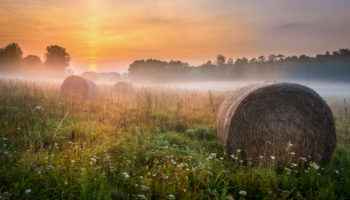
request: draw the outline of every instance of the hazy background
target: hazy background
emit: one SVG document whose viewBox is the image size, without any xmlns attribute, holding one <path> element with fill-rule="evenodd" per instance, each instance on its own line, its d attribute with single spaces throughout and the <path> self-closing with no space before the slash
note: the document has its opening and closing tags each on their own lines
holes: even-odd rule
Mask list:
<svg viewBox="0 0 350 200">
<path fill-rule="evenodd" d="M 248 58 L 271 54 L 298 55 L 304 54 L 312 56 L 327 51 L 331 51 L 350 46 L 350 0 L 295 0 L 291 1 L 269 0 L 265 1 L 257 0 L 246 1 L 242 0 L 198 0 L 194 1 L 180 0 L 176 1 L 166 0 L 130 0 L 126 1 L 116 0 L 64 0 L 60 1 L 46 0 L 0 0 L 0 47 L 15 41 L 21 46 L 25 56 L 29 54 L 37 55 L 43 59 L 46 46 L 55 44 L 65 47 L 72 57 L 71 66 L 78 71 L 112 71 L 125 72 L 134 60 L 151 58 L 165 60 L 185 60 L 191 65 L 198 65 L 215 58 L 217 54 L 222 54 L 228 57 L 236 58 L 244 56 Z"/>
</svg>

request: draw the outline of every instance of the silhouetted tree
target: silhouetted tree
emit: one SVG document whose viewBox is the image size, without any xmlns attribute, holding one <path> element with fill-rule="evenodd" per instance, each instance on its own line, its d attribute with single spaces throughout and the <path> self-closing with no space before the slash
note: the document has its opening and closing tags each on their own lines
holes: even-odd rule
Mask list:
<svg viewBox="0 0 350 200">
<path fill-rule="evenodd" d="M 309 57 L 305 55 L 300 55 L 299 58 L 299 60 L 304 61 L 310 60 L 309 59 Z"/>
<path fill-rule="evenodd" d="M 5 62 L 18 62 L 22 59 L 23 55 L 23 53 L 21 49 L 17 43 L 13 43 L 9 44 L 4 48 L 0 51 L 0 61 Z"/>
<path fill-rule="evenodd" d="M 218 56 L 217 54 L 216 61 L 218 66 L 223 65 L 224 65 L 226 61 L 226 57 L 220 54 Z"/>
<path fill-rule="evenodd" d="M 172 60 L 170 62 L 162 61 L 154 59 L 149 59 L 147 60 L 137 60 L 130 64 L 129 69 L 128 69 L 130 77 L 135 80 L 137 79 L 140 80 L 148 79 L 157 80 L 155 79 L 160 80 L 160 79 L 164 80 L 179 79 L 184 78 L 185 71 L 189 69 L 189 65 L 188 63 L 184 63 L 180 61 Z"/>
<path fill-rule="evenodd" d="M 256 58 L 252 58 L 249 62 L 250 64 L 254 64 L 258 63 L 258 60 Z"/>
<path fill-rule="evenodd" d="M 279 61 L 283 61 L 285 57 L 284 55 L 281 54 L 277 55 L 278 62 Z"/>
<path fill-rule="evenodd" d="M 45 61 L 45 65 L 54 69 L 62 69 L 62 72 L 64 72 L 65 68 L 68 67 L 71 59 L 69 54 L 67 53 L 65 48 L 55 45 L 51 45 L 46 48 L 47 52 L 45 55 L 46 59 Z"/>
<path fill-rule="evenodd" d="M 260 63 L 264 63 L 266 60 L 265 56 L 259 56 L 258 59 L 259 64 Z"/>
<path fill-rule="evenodd" d="M 248 64 L 248 59 L 244 57 L 240 59 L 238 59 L 236 60 L 235 65 L 244 65 Z"/>
<path fill-rule="evenodd" d="M 341 56 L 350 56 L 350 49 L 339 49 L 338 52 Z"/>
<path fill-rule="evenodd" d="M 232 65 L 233 65 L 234 61 L 231 57 L 229 59 L 228 57 L 227 64 Z"/>
<path fill-rule="evenodd" d="M 22 50 L 21 49 L 17 43 L 10 43 L 12 44 L 8 44 L 5 48 L 1 49 L 0 50 L 0 67 L 2 70 L 9 71 L 17 71 L 20 66 L 22 60 L 23 54 Z"/>
<path fill-rule="evenodd" d="M 268 60 L 269 62 L 273 62 L 277 61 L 277 56 L 274 54 L 272 54 L 268 56 Z"/>
<path fill-rule="evenodd" d="M 41 57 L 39 57 L 35 55 L 29 55 L 24 58 L 23 59 L 23 63 L 26 68 L 39 67 L 41 67 L 43 63 L 42 62 L 40 58 Z"/>
</svg>

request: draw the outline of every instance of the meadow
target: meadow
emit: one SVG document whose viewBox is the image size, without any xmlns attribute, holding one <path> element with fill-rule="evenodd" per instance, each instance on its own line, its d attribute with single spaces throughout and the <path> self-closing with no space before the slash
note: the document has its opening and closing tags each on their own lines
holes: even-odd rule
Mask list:
<svg viewBox="0 0 350 200">
<path fill-rule="evenodd" d="M 219 199 L 223 200 L 240 199 L 350 199 L 350 117 L 348 111 L 349 103 L 341 98 L 326 98 L 332 110 L 336 121 L 337 133 L 337 146 L 330 163 L 322 165 L 315 163 L 290 163 L 283 166 L 267 165 L 250 166 L 240 159 L 239 152 L 234 156 L 224 154 L 216 139 L 216 113 L 227 92 L 146 87 L 138 87 L 136 96 L 132 98 L 121 98 L 113 94 L 112 88 L 107 85 L 100 86 L 105 97 L 102 101 L 87 102 L 76 99 L 64 99 L 60 97 L 60 84 L 0 79 L 0 199 Z"/>
</svg>

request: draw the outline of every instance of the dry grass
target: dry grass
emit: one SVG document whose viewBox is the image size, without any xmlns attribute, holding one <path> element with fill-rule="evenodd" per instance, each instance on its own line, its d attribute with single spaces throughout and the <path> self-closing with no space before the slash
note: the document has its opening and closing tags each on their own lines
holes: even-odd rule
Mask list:
<svg viewBox="0 0 350 200">
<path fill-rule="evenodd" d="M 276 168 L 272 165 L 265 167 L 258 166 L 250 167 L 243 165 L 239 155 L 237 160 L 225 155 L 217 142 L 215 124 L 216 117 L 215 112 L 227 93 L 141 87 L 136 88 L 136 98 L 128 102 L 119 102 L 113 96 L 113 86 L 100 86 L 104 99 L 100 101 L 65 101 L 60 95 L 60 84 L 0 80 L 0 198 L 23 199 L 135 199 L 139 198 L 156 199 L 262 199 L 340 199 L 350 196 L 350 171 L 348 167 L 350 161 L 349 136 L 344 134 L 348 118 L 344 113 L 343 101 L 330 103 L 335 114 L 338 131 L 338 146 L 330 164 L 320 166 L 305 163 L 285 165 Z"/>
</svg>

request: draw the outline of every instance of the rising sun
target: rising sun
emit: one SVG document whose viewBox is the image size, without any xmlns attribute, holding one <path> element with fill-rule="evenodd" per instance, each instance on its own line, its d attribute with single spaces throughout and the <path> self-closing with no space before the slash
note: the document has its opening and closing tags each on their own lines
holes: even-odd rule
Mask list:
<svg viewBox="0 0 350 200">
<path fill-rule="evenodd" d="M 92 71 L 96 71 L 97 69 L 97 65 L 95 64 L 90 64 L 89 66 L 89 70 Z"/>
</svg>

